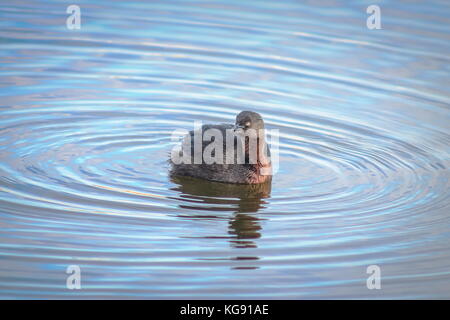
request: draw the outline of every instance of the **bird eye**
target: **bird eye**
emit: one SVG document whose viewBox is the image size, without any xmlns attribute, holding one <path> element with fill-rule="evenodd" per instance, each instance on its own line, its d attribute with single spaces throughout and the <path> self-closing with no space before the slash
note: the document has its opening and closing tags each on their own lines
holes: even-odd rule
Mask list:
<svg viewBox="0 0 450 320">
<path fill-rule="evenodd" d="M 248 127 L 246 128 L 250 127 L 251 123 L 250 121 L 249 121 L 245 123 L 245 127 Z"/>
</svg>

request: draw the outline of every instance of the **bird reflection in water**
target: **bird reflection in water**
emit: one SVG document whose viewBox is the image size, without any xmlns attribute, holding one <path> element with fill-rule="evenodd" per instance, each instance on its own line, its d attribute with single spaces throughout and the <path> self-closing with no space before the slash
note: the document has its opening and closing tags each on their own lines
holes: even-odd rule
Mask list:
<svg viewBox="0 0 450 320">
<path fill-rule="evenodd" d="M 172 189 L 181 193 L 179 200 L 187 202 L 179 207 L 199 211 L 233 211 L 233 215 L 229 219 L 229 228 L 228 232 L 230 245 L 235 248 L 258 248 L 254 240 L 260 238 L 262 229 L 260 222 L 261 219 L 254 215 L 258 211 L 263 208 L 265 203 L 264 199 L 270 197 L 271 187 L 271 180 L 264 183 L 247 185 L 241 184 L 231 184 L 208 181 L 187 177 L 171 177 L 173 183 L 178 185 Z M 223 219 L 223 215 L 219 216 L 203 215 L 187 215 L 183 214 L 182 217 L 186 218 L 199 219 L 203 218 L 212 219 Z M 258 257 L 248 256 L 237 256 L 232 260 L 258 260 Z M 241 266 L 235 269 L 252 269 L 257 267 Z"/>
</svg>

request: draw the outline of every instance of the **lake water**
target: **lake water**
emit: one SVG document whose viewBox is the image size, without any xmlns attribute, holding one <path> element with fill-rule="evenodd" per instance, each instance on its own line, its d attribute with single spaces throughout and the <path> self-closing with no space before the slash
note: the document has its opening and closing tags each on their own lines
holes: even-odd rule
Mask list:
<svg viewBox="0 0 450 320">
<path fill-rule="evenodd" d="M 76 1 L 81 10 L 81 29 L 69 30 L 66 25 L 68 1 L 11 1 L 0 4 L 0 38 L 0 298 L 194 298 L 229 299 L 377 298 L 450 298 L 450 66 L 450 5 L 448 1 L 380 1 L 382 29 L 368 30 L 366 9 L 373 1 L 224 1 Z M 168 156 L 177 142 L 170 138 L 175 129 L 192 129 L 194 121 L 206 123 L 232 122 L 240 110 L 255 110 L 263 115 L 268 129 L 279 129 L 279 169 L 270 186 L 239 186 L 168 177 Z M 66 268 L 76 264 L 81 270 L 81 290 L 68 290 Z M 369 265 L 378 265 L 381 271 L 381 290 L 369 290 L 366 285 Z"/>
</svg>

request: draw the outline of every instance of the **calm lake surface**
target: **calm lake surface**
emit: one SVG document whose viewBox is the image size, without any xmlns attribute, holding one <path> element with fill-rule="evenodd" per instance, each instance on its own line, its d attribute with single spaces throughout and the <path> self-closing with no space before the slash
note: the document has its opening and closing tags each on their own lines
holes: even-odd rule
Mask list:
<svg viewBox="0 0 450 320">
<path fill-rule="evenodd" d="M 66 25 L 68 1 L 5 1 L 0 8 L 0 298 L 131 298 L 292 299 L 315 298 L 450 298 L 450 3 L 446 1 L 380 1 L 382 30 L 369 30 L 366 25 L 368 1 L 226 1 L 76 1 L 81 9 L 81 30 L 69 30 Z M 235 115 L 243 109 L 262 113 L 268 129 L 279 129 L 279 169 L 270 185 L 248 187 L 168 177 L 170 150 L 179 142 L 170 138 L 175 129 L 193 129 L 194 120 L 209 123 L 234 122 Z M 68 290 L 66 268 L 72 264 L 81 267 L 81 290 Z M 368 290 L 366 268 L 372 264 L 381 267 L 381 290 Z"/>
</svg>

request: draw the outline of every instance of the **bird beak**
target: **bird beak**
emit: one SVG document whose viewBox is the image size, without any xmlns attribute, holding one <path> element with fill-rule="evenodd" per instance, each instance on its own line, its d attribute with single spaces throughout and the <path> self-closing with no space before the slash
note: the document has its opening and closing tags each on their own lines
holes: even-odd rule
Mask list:
<svg viewBox="0 0 450 320">
<path fill-rule="evenodd" d="M 244 126 L 237 124 L 235 124 L 234 129 L 235 132 L 240 129 L 244 129 Z"/>
</svg>

